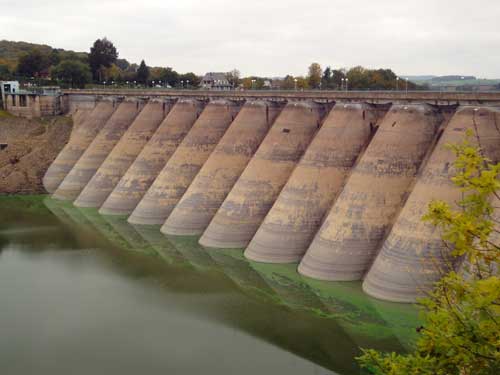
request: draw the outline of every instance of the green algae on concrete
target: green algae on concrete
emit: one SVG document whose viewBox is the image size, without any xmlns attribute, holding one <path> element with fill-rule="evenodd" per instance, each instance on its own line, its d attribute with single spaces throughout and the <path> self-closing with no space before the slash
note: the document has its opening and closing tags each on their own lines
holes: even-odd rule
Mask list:
<svg viewBox="0 0 500 375">
<path fill-rule="evenodd" d="M 366 338 L 373 338 L 377 337 L 384 338 L 395 337 L 405 350 L 411 350 L 417 338 L 416 328 L 420 326 L 419 311 L 417 305 L 393 303 L 372 298 L 363 293 L 360 282 L 334 282 L 318 280 L 306 277 L 301 278 L 319 298 L 329 311 L 329 318 L 341 320 L 354 331 Z"/>
<path fill-rule="evenodd" d="M 115 231 L 130 244 L 133 250 L 139 252 L 144 253 L 150 255 L 157 256 L 158 254 L 151 244 L 142 237 L 136 230 L 132 225 L 127 222 L 127 216 L 102 216 L 103 219 L 112 226 Z"/>
<path fill-rule="evenodd" d="M 73 206 L 73 212 L 80 213 L 101 233 L 111 242 L 116 246 L 128 251 L 135 251 L 132 245 L 118 233 L 116 231 L 104 218 L 103 216 L 99 214 L 95 208 L 77 208 Z"/>
<path fill-rule="evenodd" d="M 204 272 L 221 272 L 217 264 L 209 255 L 202 246 L 198 244 L 199 237 L 195 236 L 165 236 L 175 247 L 189 262 L 192 265 L 196 268 Z"/>
<path fill-rule="evenodd" d="M 336 320 L 356 342 L 369 343 L 375 338 L 384 339 L 391 343 L 396 337 L 401 346 L 392 349 L 402 351 L 410 348 L 416 336 L 415 328 L 420 325 L 417 308 L 413 305 L 404 305 L 381 301 L 368 297 L 363 293 L 359 282 L 334 282 L 314 280 L 297 274 L 297 264 L 269 264 L 250 262 L 251 266 L 257 271 L 282 298 L 290 308 L 302 309 L 326 318 Z"/>
<path fill-rule="evenodd" d="M 46 195 L 0 195 L 0 205 L 2 208 L 2 210 L 8 210 L 8 213 L 2 216 L 6 219 L 8 215 L 17 211 L 23 211 L 24 213 L 28 213 L 38 215 L 46 215 L 47 209 L 42 201 L 46 198 Z"/>
<path fill-rule="evenodd" d="M 191 267 L 190 263 L 160 231 L 160 225 L 132 225 L 139 235 L 152 246 L 152 247 L 165 262 L 171 265 L 175 265 L 177 267 Z"/>
<path fill-rule="evenodd" d="M 205 250 L 209 256 L 213 259 L 226 275 L 230 279 L 245 293 L 260 300 L 273 303 L 278 305 L 282 304 L 280 297 L 275 293 L 255 270 L 250 266 L 249 261 L 243 256 L 243 250 L 206 248 Z"/>
</svg>

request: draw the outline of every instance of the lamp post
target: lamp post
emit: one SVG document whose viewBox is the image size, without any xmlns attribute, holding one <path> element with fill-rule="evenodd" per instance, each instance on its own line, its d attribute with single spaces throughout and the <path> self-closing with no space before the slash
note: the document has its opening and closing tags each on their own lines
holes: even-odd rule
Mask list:
<svg viewBox="0 0 500 375">
<path fill-rule="evenodd" d="M 155 82 L 153 79 L 152 84 L 152 88 L 155 88 Z"/>
<path fill-rule="evenodd" d="M 345 79 L 346 85 L 346 91 L 348 91 L 348 85 L 349 79 L 347 78 Z"/>
<path fill-rule="evenodd" d="M 256 80 L 254 79 L 251 80 L 252 85 L 252 89 L 255 89 L 255 84 Z"/>
<path fill-rule="evenodd" d="M 186 81 L 186 88 L 189 89 L 189 82 L 191 81 L 187 80 Z"/>
<path fill-rule="evenodd" d="M 408 93 L 408 78 L 405 78 L 405 86 L 406 96 Z"/>
<path fill-rule="evenodd" d="M 185 88 L 184 87 L 184 80 L 179 81 L 181 82 L 181 89 Z"/>
<path fill-rule="evenodd" d="M 396 80 L 396 91 L 399 91 L 399 79 L 401 78 L 397 77 Z"/>
<path fill-rule="evenodd" d="M 294 88 L 296 92 L 297 90 L 297 80 L 298 82 L 297 78 L 294 78 Z"/>
<path fill-rule="evenodd" d="M 343 78 L 341 78 L 341 91 L 345 90 L 344 89 L 344 83 L 345 79 Z"/>
</svg>

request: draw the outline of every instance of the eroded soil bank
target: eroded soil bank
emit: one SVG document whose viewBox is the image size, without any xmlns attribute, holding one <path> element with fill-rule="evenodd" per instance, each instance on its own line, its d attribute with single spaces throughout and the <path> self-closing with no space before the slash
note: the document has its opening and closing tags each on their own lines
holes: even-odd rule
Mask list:
<svg viewBox="0 0 500 375">
<path fill-rule="evenodd" d="M 49 166 L 67 142 L 72 130 L 73 123 L 71 117 L 60 116 L 38 119 L 27 119 L 12 116 L 5 112 L 0 110 L 0 194 L 23 194 L 46 193 L 41 181 Z"/>
</svg>

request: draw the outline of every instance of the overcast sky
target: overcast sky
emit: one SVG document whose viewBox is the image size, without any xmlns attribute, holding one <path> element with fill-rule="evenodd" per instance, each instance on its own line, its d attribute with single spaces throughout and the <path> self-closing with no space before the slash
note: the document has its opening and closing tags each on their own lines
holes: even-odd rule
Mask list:
<svg viewBox="0 0 500 375">
<path fill-rule="evenodd" d="M 358 65 L 375 68 L 384 67 L 391 68 L 399 74 L 461 74 L 500 79 L 500 0 L 312 0 L 79 0 L 0 0 L 0 39 L 29 41 L 77 51 L 87 51 L 95 39 L 106 36 L 113 41 L 121 57 L 138 63 L 143 57 L 150 66 L 171 66 L 180 72 L 193 71 L 199 74 L 209 71 L 228 71 L 237 67 L 244 75 L 281 76 L 288 74 L 305 74 L 310 62 L 319 62 L 322 66 L 347 67 Z"/>
</svg>

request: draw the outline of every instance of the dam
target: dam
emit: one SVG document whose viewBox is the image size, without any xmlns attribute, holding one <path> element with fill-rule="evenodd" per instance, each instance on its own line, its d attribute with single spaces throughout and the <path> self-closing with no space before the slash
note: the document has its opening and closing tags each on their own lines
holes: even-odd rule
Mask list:
<svg viewBox="0 0 500 375">
<path fill-rule="evenodd" d="M 460 142 L 469 130 L 474 132 L 476 141 L 491 161 L 500 161 L 500 93 L 272 91 L 231 91 L 227 92 L 178 90 L 68 90 L 63 92 L 67 113 L 73 116 L 74 128 L 68 143 L 49 168 L 43 180 L 45 188 L 55 199 L 73 202 L 74 206 L 95 208 L 112 225 L 116 217 L 126 218 L 140 232 L 167 237 L 175 243 L 178 236 L 189 236 L 200 245 L 201 267 L 203 256 L 222 257 L 237 249 L 244 250 L 244 257 L 265 268 L 267 263 L 288 264 L 309 280 L 361 281 L 364 292 L 378 299 L 397 302 L 413 302 L 431 288 L 449 262 L 449 255 L 440 240 L 439 231 L 419 221 L 431 199 L 442 199 L 453 205 L 461 191 L 451 183 L 453 156 L 445 144 Z"/>
</svg>

